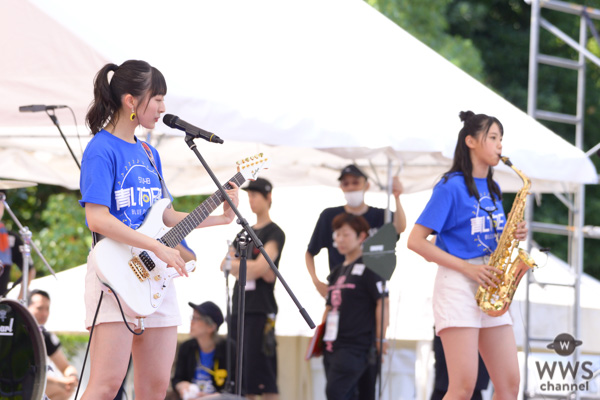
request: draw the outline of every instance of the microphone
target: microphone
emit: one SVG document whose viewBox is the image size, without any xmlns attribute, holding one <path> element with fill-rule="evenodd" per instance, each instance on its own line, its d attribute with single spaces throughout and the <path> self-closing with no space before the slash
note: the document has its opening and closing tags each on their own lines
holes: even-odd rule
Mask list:
<svg viewBox="0 0 600 400">
<path fill-rule="evenodd" d="M 26 106 L 20 106 L 19 108 L 19 112 L 37 112 L 51 110 L 63 108 L 67 108 L 67 106 L 65 105 L 30 105 Z"/>
<path fill-rule="evenodd" d="M 171 114 L 165 114 L 163 118 L 163 122 L 169 127 L 185 131 L 188 134 L 196 138 L 201 138 L 210 142 L 218 143 L 222 144 L 223 140 L 216 135 L 188 123 L 182 120 L 176 116 Z"/>
</svg>

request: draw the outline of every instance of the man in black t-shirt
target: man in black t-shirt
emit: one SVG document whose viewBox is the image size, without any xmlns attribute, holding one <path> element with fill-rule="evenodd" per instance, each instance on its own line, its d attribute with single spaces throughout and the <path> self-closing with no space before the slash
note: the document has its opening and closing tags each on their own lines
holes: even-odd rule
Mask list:
<svg viewBox="0 0 600 400">
<path fill-rule="evenodd" d="M 278 400 L 276 343 L 274 330 L 277 307 L 274 295 L 274 288 L 276 277 L 260 250 L 250 243 L 247 249 L 247 282 L 245 288 L 245 312 L 243 344 L 243 359 L 242 392 L 251 400 L 257 395 L 262 395 L 263 400 Z M 252 228 L 263 244 L 264 249 L 274 263 L 278 268 L 285 239 L 285 234 L 278 225 L 271 221 L 269 211 L 272 201 L 272 184 L 265 179 L 258 178 L 243 189 L 248 192 L 250 207 L 257 217 L 257 222 Z M 237 337 L 238 295 L 239 286 L 236 280 L 232 302 L 231 333 L 233 340 Z M 237 238 L 230 252 L 231 274 L 238 278 L 240 260 L 234 255 L 237 244 Z M 221 263 L 221 269 L 227 268 L 227 258 Z"/>
<path fill-rule="evenodd" d="M 320 294 L 325 297 L 327 293 L 327 284 L 319 280 L 316 273 L 314 258 L 324 247 L 328 250 L 329 264 L 330 271 L 335 266 L 343 262 L 344 258 L 336 249 L 333 238 L 332 221 L 338 214 L 345 213 L 364 216 L 370 226 L 369 234 L 374 234 L 385 222 L 385 210 L 380 208 L 368 206 L 364 201 L 364 195 L 370 186 L 367 177 L 356 165 L 351 164 L 343 168 L 339 177 L 340 187 L 344 194 L 347 204 L 343 206 L 328 208 L 321 213 L 311 237 L 305 257 L 307 268 L 314 284 Z M 400 195 L 403 190 L 399 178 L 394 176 L 392 190 L 395 202 L 396 211 L 393 216 L 393 223 L 398 234 L 402 233 L 406 227 L 406 218 L 400 202 Z"/>
<path fill-rule="evenodd" d="M 42 290 L 34 290 L 30 292 L 28 299 L 28 309 L 34 317 L 41 328 L 45 343 L 47 355 L 52 361 L 63 376 L 59 376 L 55 374 L 47 374 L 46 391 L 46 395 L 53 400 L 65 400 L 69 399 L 76 389 L 78 381 L 78 376 L 76 368 L 70 364 L 60 347 L 61 343 L 56 335 L 46 330 L 44 326 L 49 316 L 50 302 L 50 297 L 48 293 Z"/>
<path fill-rule="evenodd" d="M 387 342 L 383 342 L 383 351 L 380 351 L 378 338 L 383 325 L 383 338 L 389 321 L 389 306 L 387 294 L 382 293 L 382 278 L 365 266 L 362 260 L 362 244 L 368 236 L 369 225 L 364 217 L 343 213 L 335 217 L 332 224 L 338 249 L 345 260 L 334 268 L 328 278 L 329 285 L 326 301 L 326 309 L 323 320 L 326 324 L 323 339 L 323 348 L 324 364 L 327 382 L 326 393 L 328 400 L 347 399 L 374 400 L 375 396 L 376 368 L 377 353 L 380 357 L 387 351 Z M 383 324 L 381 309 L 384 305 Z"/>
</svg>

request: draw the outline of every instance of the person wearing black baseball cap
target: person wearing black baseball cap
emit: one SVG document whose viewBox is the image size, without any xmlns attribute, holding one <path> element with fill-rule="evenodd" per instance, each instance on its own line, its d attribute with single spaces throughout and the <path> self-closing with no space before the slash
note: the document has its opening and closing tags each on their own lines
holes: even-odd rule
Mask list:
<svg viewBox="0 0 600 400">
<path fill-rule="evenodd" d="M 263 178 L 257 178 L 256 180 L 250 181 L 246 187 L 241 189 L 247 192 L 257 192 L 261 194 L 264 198 L 271 202 L 271 197 L 270 195 L 272 191 L 272 184 L 267 180 Z"/>
<path fill-rule="evenodd" d="M 225 387 L 227 375 L 227 341 L 219 337 L 217 332 L 224 320 L 223 314 L 218 306 L 209 300 L 200 304 L 188 303 L 194 310 L 191 318 L 190 333 L 191 338 L 180 345 L 175 366 L 175 371 L 171 382 L 173 387 L 180 399 L 193 399 L 222 391 Z M 228 369 L 232 371 L 233 367 Z"/>
<path fill-rule="evenodd" d="M 371 228 L 370 234 L 374 234 L 385 222 L 385 209 L 369 206 L 364 201 L 364 196 L 369 187 L 368 177 L 358 166 L 351 164 L 341 169 L 339 177 L 340 187 L 346 199 L 346 205 L 325 209 L 320 215 L 309 243 L 305 258 L 308 271 L 317 290 L 322 296 L 326 297 L 328 285 L 317 277 L 314 258 L 324 247 L 328 250 L 329 264 L 330 271 L 334 266 L 343 263 L 344 258 L 337 250 L 334 245 L 332 224 L 333 218 L 342 213 L 346 213 L 364 216 Z M 400 201 L 400 196 L 403 189 L 398 177 L 393 177 L 392 188 L 396 211 L 393 216 L 393 223 L 398 234 L 404 232 L 406 225 L 406 217 Z"/>
<path fill-rule="evenodd" d="M 242 393 L 249 398 L 259 395 L 265 400 L 274 400 L 279 399 L 277 381 L 277 359 L 275 333 L 275 317 L 278 310 L 274 295 L 274 287 L 276 278 L 267 261 L 257 248 L 251 242 L 247 251 L 247 281 L 245 289 L 245 326 L 243 338 L 244 343 L 242 387 Z M 247 192 L 251 209 L 258 219 L 252 227 L 263 244 L 265 251 L 278 268 L 286 236 L 281 228 L 271 220 L 269 212 L 272 202 L 272 184 L 266 179 L 258 178 L 241 189 Z M 236 280 L 232 302 L 233 306 L 230 325 L 232 337 L 237 337 L 238 293 L 238 284 Z M 240 262 L 234 251 L 237 247 L 237 239 L 233 243 L 230 253 L 231 274 L 238 279 Z M 227 265 L 227 257 L 221 264 L 222 271 Z"/>
</svg>

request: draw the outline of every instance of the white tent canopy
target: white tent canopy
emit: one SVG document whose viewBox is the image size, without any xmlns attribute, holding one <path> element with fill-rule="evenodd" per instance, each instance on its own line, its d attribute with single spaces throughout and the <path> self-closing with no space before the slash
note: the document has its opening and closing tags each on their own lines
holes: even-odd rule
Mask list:
<svg viewBox="0 0 600 400">
<path fill-rule="evenodd" d="M 17 112 L 18 106 L 35 103 L 71 105 L 80 125 L 92 96 L 92 76 L 108 60 L 118 63 L 130 58 L 145 59 L 165 73 L 169 87 L 167 99 L 168 112 L 221 136 L 226 144 L 209 150 L 217 160 L 230 163 L 249 154 L 241 149 L 263 150 L 267 146 L 277 146 L 270 154 L 282 153 L 275 183 L 282 184 L 336 183 L 334 170 L 348 162 L 341 158 L 365 158 L 387 170 L 388 162 L 401 169 L 400 176 L 408 192 L 429 188 L 449 165 L 460 124 L 457 112 L 468 109 L 497 116 L 505 126 L 504 153 L 534 181 L 533 191 L 566 191 L 581 183 L 597 183 L 596 170 L 584 154 L 422 44 L 361 0 L 295 1 L 208 1 L 198 2 L 120 1 L 82 2 L 74 0 L 5 0 L 1 5 L 0 27 L 6 40 L 0 42 L 1 49 L 11 61 L 0 64 L 0 84 L 10 92 L 0 100 L 0 176 L 77 187 L 78 172 L 56 130 L 44 113 L 26 114 Z M 174 145 L 161 142 L 168 150 L 160 149 L 166 165 L 183 164 L 164 173 L 175 194 L 197 193 L 199 188 L 209 185 L 198 163 L 180 138 Z M 498 167 L 498 177 L 505 191 L 520 188 L 520 180 L 505 166 Z M 56 111 L 68 135 L 75 133 L 67 111 Z M 52 144 L 37 137 L 42 132 L 52 137 Z M 320 149 L 342 157 L 333 157 L 308 149 Z M 28 32 L 12 40 L 13 32 Z M 159 123 L 158 131 L 172 131 Z M 53 165 L 51 161 L 61 159 L 64 165 Z M 32 172 L 29 162 L 41 167 Z M 79 143 L 71 141 L 77 155 Z"/>
</svg>

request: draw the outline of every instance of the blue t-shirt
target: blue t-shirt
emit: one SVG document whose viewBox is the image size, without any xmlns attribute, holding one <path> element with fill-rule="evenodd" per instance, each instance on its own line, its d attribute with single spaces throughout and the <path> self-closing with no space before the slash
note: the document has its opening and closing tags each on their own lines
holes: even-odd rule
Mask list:
<svg viewBox="0 0 600 400">
<path fill-rule="evenodd" d="M 82 159 L 81 168 L 80 185 L 82 196 L 80 203 L 84 208 L 86 202 L 107 206 L 113 216 L 132 228 L 137 229 L 142 223 L 148 210 L 154 203 L 162 198 L 162 189 L 159 177 L 147 154 L 142 146 L 142 142 L 136 138 L 136 143 L 129 143 L 102 129 L 92 139 L 87 146 Z M 161 162 L 157 150 L 150 146 L 156 165 L 162 175 Z"/>
<path fill-rule="evenodd" d="M 451 175 L 446 183 L 443 178 L 434 188 L 431 198 L 416 223 L 432 229 L 437 236 L 435 243 L 441 249 L 462 259 L 469 259 L 491 254 L 497 248 L 497 243 L 504 228 L 506 220 L 501 200 L 493 201 L 485 178 L 474 178 L 480 198 L 470 197 L 462 172 Z"/>
<path fill-rule="evenodd" d="M 216 389 L 213 384 L 213 379 L 211 375 L 208 371 L 214 373 L 214 369 L 215 350 L 208 352 L 204 352 L 200 350 L 200 355 L 198 364 L 196 368 L 195 375 L 193 381 L 193 383 L 197 384 L 200 390 L 200 393 L 209 394 L 216 393 Z"/>
</svg>

